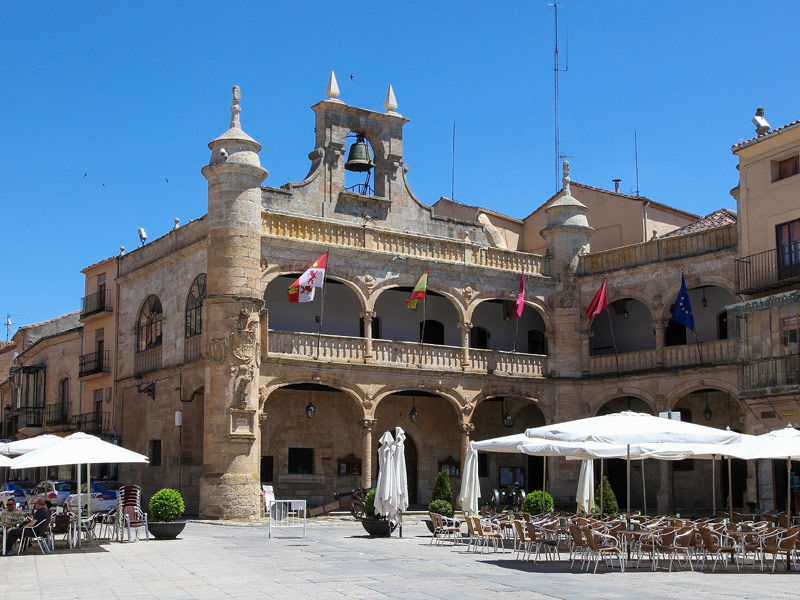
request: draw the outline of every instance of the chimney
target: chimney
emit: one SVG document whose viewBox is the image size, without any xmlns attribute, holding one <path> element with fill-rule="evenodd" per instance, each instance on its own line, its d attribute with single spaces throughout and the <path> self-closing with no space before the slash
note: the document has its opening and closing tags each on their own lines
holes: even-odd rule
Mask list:
<svg viewBox="0 0 800 600">
<path fill-rule="evenodd" d="M 764 117 L 764 110 L 763 106 L 756 109 L 756 113 L 751 122 L 756 126 L 756 133 L 758 137 L 765 134 L 771 129 L 770 125 Z"/>
<path fill-rule="evenodd" d="M 615 193 L 619 193 L 619 188 L 621 180 L 622 179 L 617 178 L 612 180 L 614 184 L 614 189 Z"/>
</svg>

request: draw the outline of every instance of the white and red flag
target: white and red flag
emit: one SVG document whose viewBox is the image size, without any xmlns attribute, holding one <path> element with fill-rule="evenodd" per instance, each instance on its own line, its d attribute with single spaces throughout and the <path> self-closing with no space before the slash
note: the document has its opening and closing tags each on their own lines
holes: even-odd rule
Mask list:
<svg viewBox="0 0 800 600">
<path fill-rule="evenodd" d="M 316 288 L 322 288 L 324 284 L 326 266 L 328 251 L 312 264 L 310 268 L 303 273 L 287 290 L 289 303 L 308 302 L 313 301 Z"/>
</svg>

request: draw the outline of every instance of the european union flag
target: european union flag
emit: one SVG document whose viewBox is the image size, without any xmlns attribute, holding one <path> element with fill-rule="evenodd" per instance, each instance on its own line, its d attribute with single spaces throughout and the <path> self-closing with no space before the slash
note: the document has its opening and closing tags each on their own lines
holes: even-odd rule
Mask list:
<svg viewBox="0 0 800 600">
<path fill-rule="evenodd" d="M 671 320 L 676 323 L 680 324 L 694 332 L 695 326 L 688 290 L 685 279 L 682 274 L 682 284 L 672 312 Z"/>
</svg>

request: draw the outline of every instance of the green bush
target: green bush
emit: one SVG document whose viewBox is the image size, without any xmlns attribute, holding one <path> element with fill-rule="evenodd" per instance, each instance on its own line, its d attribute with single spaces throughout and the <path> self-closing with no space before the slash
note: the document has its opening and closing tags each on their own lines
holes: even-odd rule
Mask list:
<svg viewBox="0 0 800 600">
<path fill-rule="evenodd" d="M 536 490 L 527 494 L 523 503 L 523 511 L 534 515 L 553 511 L 554 505 L 552 496 L 548 492 L 540 490 Z"/>
<path fill-rule="evenodd" d="M 454 514 L 454 511 L 451 503 L 445 500 L 436 499 L 438 500 L 433 500 L 429 503 L 428 510 L 431 512 L 452 518 Z"/>
<path fill-rule="evenodd" d="M 609 482 L 608 476 L 604 476 L 602 481 L 595 491 L 595 505 L 598 512 L 600 511 L 600 499 L 602 496 L 603 504 L 603 510 L 604 514 L 618 514 L 619 512 L 618 502 Z"/>
<path fill-rule="evenodd" d="M 157 522 L 164 522 L 175 521 L 184 513 L 185 507 L 181 494 L 176 490 L 168 488 L 163 488 L 154 494 L 151 498 L 149 504 L 149 508 L 150 520 Z"/>
<path fill-rule="evenodd" d="M 375 512 L 374 500 L 376 492 L 376 488 L 372 488 L 367 492 L 365 496 L 364 511 L 364 516 L 370 519 L 383 518 L 377 516 Z"/>
<path fill-rule="evenodd" d="M 437 476 L 432 495 L 431 501 L 442 500 L 446 501 L 452 505 L 452 493 L 448 473 L 445 471 L 440 471 Z"/>
</svg>

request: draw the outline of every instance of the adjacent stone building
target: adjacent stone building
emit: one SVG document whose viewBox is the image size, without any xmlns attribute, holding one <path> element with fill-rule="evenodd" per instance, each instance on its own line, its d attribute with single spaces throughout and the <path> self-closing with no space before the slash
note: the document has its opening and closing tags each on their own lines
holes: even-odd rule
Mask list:
<svg viewBox="0 0 800 600">
<path fill-rule="evenodd" d="M 796 408 L 792 394 L 797 392 L 797 287 L 794 246 L 799 207 L 791 199 L 798 179 L 782 161 L 798 156 L 800 130 L 789 125 L 733 147 L 742 164 L 738 214 L 723 209 L 703 218 L 647 199 L 572 183 L 565 163 L 562 191 L 521 220 L 443 198 L 429 206 L 412 193 L 403 146 L 403 117 L 390 87 L 382 113 L 342 103 L 333 75 L 325 99 L 314 105 L 314 137 L 308 173 L 302 181 L 269 187 L 258 143 L 242 129 L 239 88 L 234 88 L 229 129 L 210 143 L 210 160 L 201 172 L 209 183 L 206 214 L 135 250 L 85 269 L 87 298 L 95 312 L 82 311 L 81 359 L 97 371 L 78 375 L 96 405 L 110 387 L 108 437 L 151 457 L 150 465 L 120 465 L 120 479 L 142 484 L 146 496 L 163 486 L 180 488 L 191 511 L 212 518 L 249 518 L 261 513 L 260 484 L 272 485 L 278 498 L 303 498 L 316 506 L 332 501 L 334 493 L 375 483 L 377 438 L 397 426 L 404 428 L 411 504 L 427 504 L 438 470 L 449 470 L 456 491 L 468 442 L 523 431 L 526 427 L 626 409 L 648 412 L 680 411 L 683 419 L 755 433 L 782 426 Z M 711 486 L 710 462 L 638 464 L 632 506 L 652 511 L 710 509 L 713 493 L 721 506 L 727 494 L 727 470 Z M 578 464 L 516 455 L 481 456 L 481 484 L 484 492 L 518 481 L 528 490 L 545 486 L 565 507 L 574 501 Z M 732 468 L 734 506 L 780 507 L 780 477 L 767 460 L 754 467 L 739 463 Z M 286 289 L 327 251 L 326 283 L 311 303 L 289 303 Z M 684 275 L 697 325 L 693 332 L 669 320 Z M 755 283 L 742 275 L 753 253 L 772 253 L 778 266 Z M 585 310 L 603 281 L 607 280 L 610 310 L 590 321 Z M 786 334 L 768 334 L 747 320 L 767 309 L 785 326 Z M 409 293 L 427 269 L 427 299 L 414 311 L 405 307 Z M 611 460 L 606 469 L 618 491 L 624 490 L 624 466 Z M 522 276 L 526 303 L 521 318 L 511 319 Z M 756 337 L 774 342 L 767 356 L 756 353 Z M 349 153 L 358 143 L 371 150 L 364 160 Z M 778 379 L 761 376 L 765 359 Z"/>
</svg>

